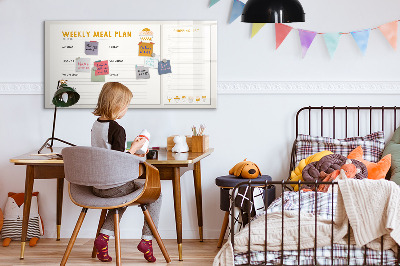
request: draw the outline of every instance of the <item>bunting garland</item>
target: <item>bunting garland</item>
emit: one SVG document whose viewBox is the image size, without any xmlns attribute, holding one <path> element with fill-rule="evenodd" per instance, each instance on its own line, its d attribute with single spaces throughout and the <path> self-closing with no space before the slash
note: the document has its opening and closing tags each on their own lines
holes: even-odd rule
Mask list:
<svg viewBox="0 0 400 266">
<path fill-rule="evenodd" d="M 392 21 L 394 22 L 387 23 L 378 27 L 379 29 L 383 34 L 395 51 L 397 48 L 397 39 L 398 25 L 398 21 Z"/>
<path fill-rule="evenodd" d="M 276 49 L 278 49 L 278 48 L 290 32 L 292 29 L 293 28 L 284 24 L 278 23 L 275 24 L 276 38 Z"/>
<path fill-rule="evenodd" d="M 209 7 L 211 7 L 215 4 L 221 0 L 210 0 Z"/>
<path fill-rule="evenodd" d="M 300 41 L 302 49 L 302 58 L 304 58 L 315 37 L 317 33 L 317 32 L 310 31 L 298 29 L 299 33 Z"/>
<path fill-rule="evenodd" d="M 251 38 L 253 38 L 266 23 L 252 23 L 252 31 Z"/>
<path fill-rule="evenodd" d="M 241 16 L 243 10 L 245 5 L 244 3 L 238 0 L 233 0 L 233 4 L 231 12 L 231 17 L 230 15 L 229 23 L 231 23 L 235 20 L 240 16 Z"/>
<path fill-rule="evenodd" d="M 363 55 L 365 55 L 366 49 L 367 49 L 370 32 L 370 29 L 366 29 L 366 30 L 350 32 L 359 47 Z"/>
<path fill-rule="evenodd" d="M 323 35 L 325 43 L 327 47 L 330 57 L 333 58 L 333 56 L 337 48 L 339 42 L 340 36 L 343 34 L 337 33 L 327 33 Z"/>
<path fill-rule="evenodd" d="M 362 54 L 365 55 L 367 49 L 371 30 L 375 30 L 379 29 L 394 50 L 398 49 L 397 48 L 398 20 L 397 20 L 379 26 L 374 28 L 365 29 L 357 31 L 345 32 L 323 33 L 301 29 L 297 29 L 284 24 L 275 23 L 276 47 L 277 50 L 292 30 L 298 30 L 302 49 L 302 57 L 304 58 L 313 41 L 317 35 L 322 35 L 329 54 L 332 59 L 338 46 L 341 36 L 345 34 L 351 34 Z M 245 3 L 239 0 L 232 0 L 232 8 L 229 20 L 229 24 L 236 20 L 242 13 Z M 252 23 L 252 29 L 251 38 L 253 38 L 261 29 L 266 23 Z M 211 7 L 221 0 L 210 0 L 209 7 Z"/>
</svg>

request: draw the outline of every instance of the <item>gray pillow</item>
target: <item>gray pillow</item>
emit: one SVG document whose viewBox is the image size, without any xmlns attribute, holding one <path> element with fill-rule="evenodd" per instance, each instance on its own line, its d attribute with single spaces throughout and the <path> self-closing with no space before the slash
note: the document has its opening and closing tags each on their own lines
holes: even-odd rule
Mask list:
<svg viewBox="0 0 400 266">
<path fill-rule="evenodd" d="M 394 133 L 392 138 L 385 146 L 382 157 L 383 157 L 388 154 L 391 154 L 391 167 L 386 177 L 386 179 L 388 179 L 395 182 L 396 184 L 400 185 L 400 128 L 399 126 Z"/>
</svg>

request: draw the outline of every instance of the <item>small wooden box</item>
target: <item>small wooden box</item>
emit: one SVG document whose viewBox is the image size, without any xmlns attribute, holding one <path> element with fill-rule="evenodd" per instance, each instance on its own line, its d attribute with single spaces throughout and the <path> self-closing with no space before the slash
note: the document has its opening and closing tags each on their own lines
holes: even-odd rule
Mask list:
<svg viewBox="0 0 400 266">
<path fill-rule="evenodd" d="M 204 135 L 202 136 L 192 136 L 192 142 L 191 140 L 192 147 L 191 151 L 194 152 L 204 152 L 208 150 L 209 148 L 209 135 Z"/>
<path fill-rule="evenodd" d="M 173 140 L 176 135 L 174 135 L 167 138 L 167 151 L 172 151 L 172 149 L 175 145 L 174 141 Z M 192 151 L 192 136 L 186 136 L 186 141 L 188 145 L 189 149 L 189 151 Z"/>
</svg>

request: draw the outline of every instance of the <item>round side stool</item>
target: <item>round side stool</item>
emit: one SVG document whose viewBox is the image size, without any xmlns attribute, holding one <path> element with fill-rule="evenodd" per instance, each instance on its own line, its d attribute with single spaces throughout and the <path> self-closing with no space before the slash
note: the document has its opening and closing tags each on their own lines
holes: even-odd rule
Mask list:
<svg viewBox="0 0 400 266">
<path fill-rule="evenodd" d="M 253 179 L 247 179 L 238 177 L 231 175 L 221 176 L 216 178 L 215 181 L 216 185 L 220 187 L 220 209 L 225 212 L 224 220 L 223 221 L 219 239 L 217 246 L 219 248 L 221 247 L 223 242 L 226 231 L 228 225 L 230 212 L 230 190 L 234 188 L 237 184 L 251 180 L 252 181 L 261 181 L 265 182 L 266 180 L 273 181 L 271 177 L 267 175 L 262 175 L 257 178 Z M 268 189 L 268 193 L 267 206 L 273 202 L 275 198 L 275 187 L 271 185 Z"/>
</svg>

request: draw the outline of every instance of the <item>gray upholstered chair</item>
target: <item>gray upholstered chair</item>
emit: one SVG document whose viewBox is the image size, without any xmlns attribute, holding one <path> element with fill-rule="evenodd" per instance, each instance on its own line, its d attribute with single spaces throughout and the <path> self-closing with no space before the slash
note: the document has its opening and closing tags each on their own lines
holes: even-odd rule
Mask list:
<svg viewBox="0 0 400 266">
<path fill-rule="evenodd" d="M 144 162 L 139 157 L 118 151 L 108 150 L 103 148 L 87 147 L 76 147 L 63 148 L 62 153 L 64 164 L 65 179 L 69 182 L 69 192 L 70 198 L 74 204 L 82 207 L 82 210 L 62 260 L 61 265 L 65 265 L 69 256 L 88 209 L 102 209 L 96 236 L 97 237 L 106 217 L 107 210 L 136 204 L 140 206 L 156 240 L 168 264 L 171 261 L 163 243 L 151 217 L 144 204 L 151 203 L 158 199 L 161 189 L 159 174 L 158 170 L 154 167 Z M 95 196 L 91 190 L 91 186 L 114 185 L 131 180 L 133 176 L 138 176 L 145 177 L 145 180 L 139 180 L 145 182 L 144 187 L 126 196 L 114 198 L 103 198 Z M 117 209 L 114 217 L 115 239 L 116 265 L 121 265 L 121 260 L 119 216 Z M 94 247 L 91 257 L 95 257 L 96 251 Z M 140 166 L 138 169 L 138 162 L 140 162 Z"/>
</svg>

